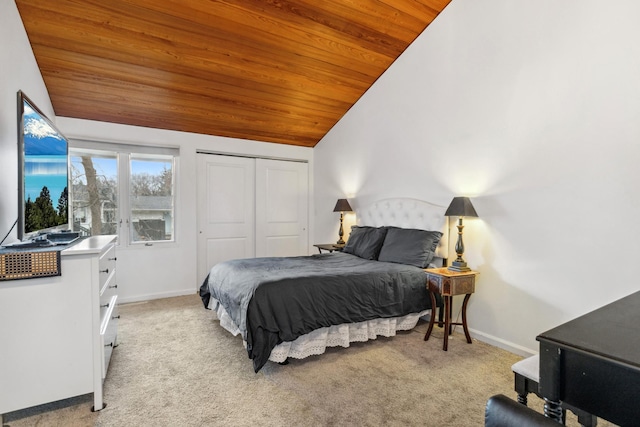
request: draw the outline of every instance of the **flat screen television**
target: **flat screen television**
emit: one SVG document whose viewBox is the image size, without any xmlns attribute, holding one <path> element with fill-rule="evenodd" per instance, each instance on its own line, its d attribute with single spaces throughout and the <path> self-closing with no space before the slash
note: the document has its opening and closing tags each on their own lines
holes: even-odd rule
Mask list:
<svg viewBox="0 0 640 427">
<path fill-rule="evenodd" d="M 22 241 L 32 240 L 35 236 L 68 229 L 68 199 L 68 140 L 27 96 L 20 90 L 18 96 L 18 218 L 18 239 Z"/>
</svg>

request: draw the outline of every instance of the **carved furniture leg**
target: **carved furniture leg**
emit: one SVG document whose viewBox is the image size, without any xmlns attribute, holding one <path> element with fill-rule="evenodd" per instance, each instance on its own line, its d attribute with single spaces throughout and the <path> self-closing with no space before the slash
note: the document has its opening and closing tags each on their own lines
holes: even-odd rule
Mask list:
<svg viewBox="0 0 640 427">
<path fill-rule="evenodd" d="M 463 329 L 466 337 L 467 343 L 472 343 L 472 340 L 469 333 L 467 323 L 467 319 L 466 314 L 467 304 L 470 298 L 471 294 L 466 294 L 464 298 L 464 299 L 462 307 L 462 317 Z"/>
<path fill-rule="evenodd" d="M 563 419 L 563 411 L 560 402 L 554 401 L 544 398 L 544 415 L 556 421 L 561 424 L 564 424 Z"/>
<path fill-rule="evenodd" d="M 427 291 L 429 292 L 431 303 L 431 311 L 428 329 L 425 335 L 424 340 L 424 342 L 428 340 L 432 332 L 435 320 L 436 302 L 434 294 L 431 290 Z"/>
<path fill-rule="evenodd" d="M 451 302 L 452 298 L 451 296 L 444 297 L 445 305 L 445 324 L 443 350 L 446 351 L 448 350 L 448 339 L 451 332 Z"/>
</svg>

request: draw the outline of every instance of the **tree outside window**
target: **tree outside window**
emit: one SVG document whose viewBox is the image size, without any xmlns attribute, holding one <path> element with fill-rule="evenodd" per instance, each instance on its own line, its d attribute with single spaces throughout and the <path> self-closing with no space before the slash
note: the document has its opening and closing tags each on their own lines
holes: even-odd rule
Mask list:
<svg viewBox="0 0 640 427">
<path fill-rule="evenodd" d="M 102 235 L 117 234 L 117 215 L 113 214 L 118 205 L 118 168 L 117 153 L 109 152 L 80 152 L 74 151 L 70 153 L 71 159 L 71 187 L 72 195 L 71 208 L 73 223 L 73 231 L 79 231 L 83 235 Z M 106 205 L 112 212 L 111 216 L 102 214 Z"/>
</svg>

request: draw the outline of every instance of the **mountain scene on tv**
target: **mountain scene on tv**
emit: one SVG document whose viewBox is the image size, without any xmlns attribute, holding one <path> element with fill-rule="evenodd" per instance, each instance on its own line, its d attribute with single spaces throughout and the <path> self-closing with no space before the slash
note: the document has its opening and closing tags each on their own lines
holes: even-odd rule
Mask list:
<svg viewBox="0 0 640 427">
<path fill-rule="evenodd" d="M 25 234 L 47 228 L 68 224 L 68 189 L 67 142 L 44 118 L 25 103 L 23 119 L 24 139 L 24 191 L 25 209 L 24 213 L 25 227 Z"/>
</svg>

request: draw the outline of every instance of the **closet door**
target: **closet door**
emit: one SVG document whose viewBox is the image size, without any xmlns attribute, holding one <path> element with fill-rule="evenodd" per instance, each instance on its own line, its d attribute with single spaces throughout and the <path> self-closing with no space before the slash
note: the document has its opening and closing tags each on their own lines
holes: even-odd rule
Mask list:
<svg viewBox="0 0 640 427">
<path fill-rule="evenodd" d="M 256 159 L 256 256 L 260 257 L 308 255 L 308 164 L 300 162 L 260 159 Z"/>
<path fill-rule="evenodd" d="M 232 259 L 255 257 L 255 159 L 220 155 L 198 154 L 197 189 L 198 247 L 198 272 L 199 280 L 204 280 L 211 267 L 220 262 Z"/>
</svg>

